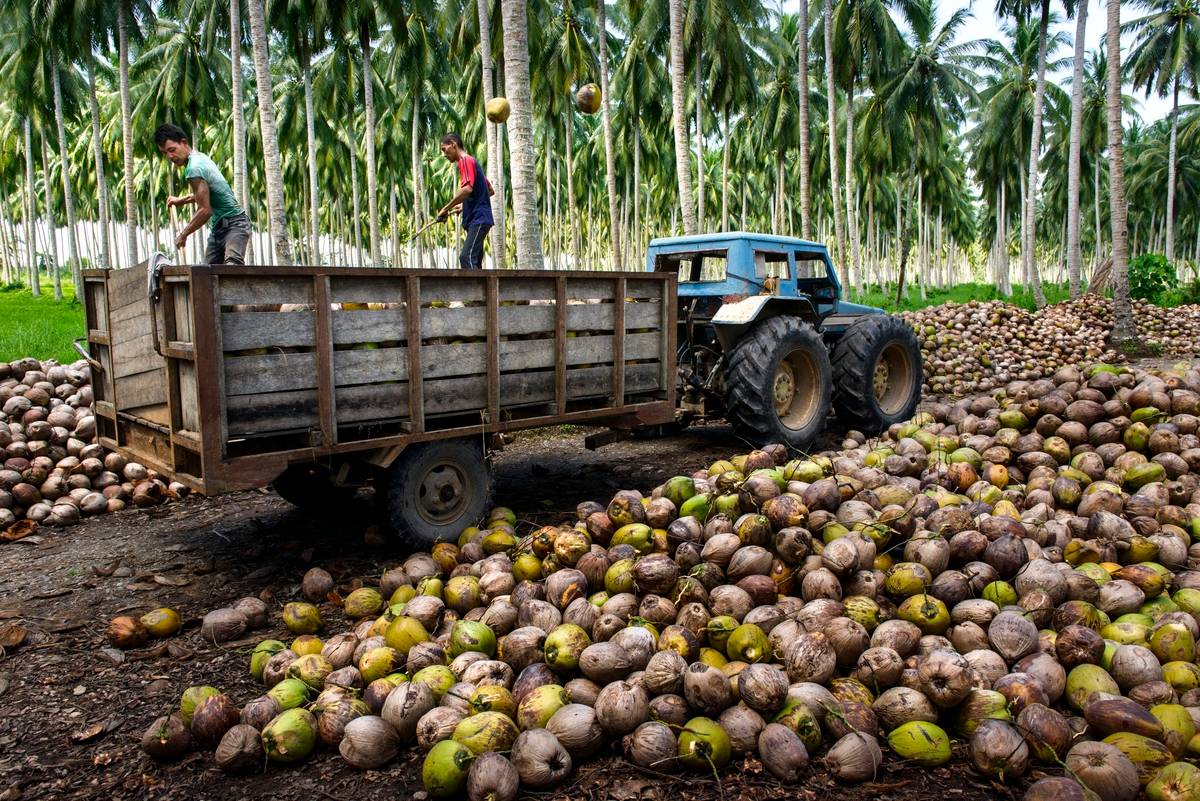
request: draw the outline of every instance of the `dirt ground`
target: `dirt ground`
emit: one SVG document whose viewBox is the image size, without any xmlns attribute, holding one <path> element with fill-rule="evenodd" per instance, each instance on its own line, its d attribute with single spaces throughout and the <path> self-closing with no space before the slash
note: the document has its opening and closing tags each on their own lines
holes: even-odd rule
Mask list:
<svg viewBox="0 0 1200 801">
<path fill-rule="evenodd" d="M 253 491 L 210 499 L 194 498 L 149 510 L 129 510 L 63 530 L 43 529 L 28 538 L 0 546 L 0 643 L 5 624 L 26 629 L 24 643 L 0 655 L 0 799 L 227 799 L 255 797 L 351 800 L 422 798 L 418 750 L 408 750 L 386 770 L 359 772 L 328 749 L 293 767 L 272 766 L 255 775 L 228 778 L 216 768 L 210 752 L 196 751 L 174 764 L 156 765 L 137 746 L 151 720 L 176 709 L 180 693 L 191 684 L 212 684 L 241 704 L 264 692 L 248 673 L 248 655 L 254 644 L 268 637 L 292 639 L 278 621 L 220 648 L 199 637 L 199 619 L 208 611 L 254 594 L 276 607 L 299 596 L 299 580 L 312 565 L 327 568 L 346 588 L 357 578 L 373 581 L 407 554 L 377 533 L 368 492 L 340 516 L 323 521 L 301 514 L 269 491 Z M 746 449 L 725 426 L 706 426 L 669 439 L 635 440 L 586 452 L 581 429 L 532 432 L 518 437 L 497 459 L 496 502 L 512 507 L 526 526 L 565 519 L 581 500 L 606 501 L 616 489 L 634 487 L 646 491 L 670 476 Z M 785 786 L 772 779 L 755 759 L 734 763 L 716 780 L 693 775 L 675 776 L 641 771 L 613 754 L 579 767 L 569 785 L 529 797 L 661 801 L 668 799 L 786 798 L 903 801 L 939 797 L 953 801 L 1019 798 L 1021 788 L 995 785 L 972 771 L 964 752 L 948 767 L 930 771 L 902 764 L 890 755 L 876 782 L 856 787 L 838 786 L 818 763 L 800 786 Z M 104 635 L 108 620 L 121 613 L 138 615 L 162 605 L 178 609 L 186 622 L 179 636 L 124 653 L 109 648 Z M 326 635 L 347 628 L 339 609 L 325 605 Z"/>
</svg>

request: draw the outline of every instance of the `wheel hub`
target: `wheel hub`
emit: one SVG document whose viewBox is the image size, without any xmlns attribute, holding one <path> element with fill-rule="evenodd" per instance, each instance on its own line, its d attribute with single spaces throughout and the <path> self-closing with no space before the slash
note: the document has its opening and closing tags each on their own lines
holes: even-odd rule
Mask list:
<svg viewBox="0 0 1200 801">
<path fill-rule="evenodd" d="M 796 391 L 794 373 L 790 365 L 783 361 L 777 370 L 775 378 L 773 391 L 774 401 L 777 411 L 783 412 L 791 403 Z"/>
<path fill-rule="evenodd" d="M 873 380 L 873 387 L 876 400 L 882 400 L 888 388 L 890 373 L 889 367 L 882 357 L 877 363 L 874 373 Z"/>
<path fill-rule="evenodd" d="M 803 349 L 796 349 L 786 355 L 776 369 L 772 392 L 775 411 L 784 426 L 797 430 L 802 429 L 810 424 L 819 405 L 816 389 L 820 381 L 818 368 L 811 354 Z"/>
<path fill-rule="evenodd" d="M 460 515 L 470 496 L 470 481 L 466 472 L 459 466 L 449 462 L 440 462 L 430 467 L 419 486 L 417 509 L 421 516 L 427 521 L 433 524 L 443 524 L 454 520 Z"/>
<path fill-rule="evenodd" d="M 914 380 L 915 365 L 904 346 L 898 343 L 892 343 L 885 347 L 879 355 L 873 373 L 873 390 L 875 399 L 882 412 L 889 415 L 898 414 L 908 404 Z"/>
</svg>

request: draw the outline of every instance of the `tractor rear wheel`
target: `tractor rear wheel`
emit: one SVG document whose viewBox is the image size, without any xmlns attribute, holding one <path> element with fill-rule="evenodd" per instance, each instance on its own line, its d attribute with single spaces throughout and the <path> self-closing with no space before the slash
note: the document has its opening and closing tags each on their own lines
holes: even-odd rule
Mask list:
<svg viewBox="0 0 1200 801">
<path fill-rule="evenodd" d="M 354 497 L 357 491 L 355 487 L 345 487 L 334 484 L 332 476 L 326 468 L 315 463 L 292 464 L 272 482 L 271 487 L 280 497 L 308 513 L 318 515 L 332 515 L 343 514 L 347 505 Z"/>
<path fill-rule="evenodd" d="M 869 315 L 857 320 L 848 327 L 833 351 L 832 362 L 834 378 L 834 405 L 839 421 L 870 436 L 876 436 L 894 423 L 904 421 L 913 415 L 920 399 L 923 377 L 920 345 L 911 327 L 900 318 L 888 315 Z"/>
<path fill-rule="evenodd" d="M 832 382 L 830 360 L 821 337 L 814 328 L 796 317 L 777 316 L 759 323 L 730 350 L 725 378 L 727 417 L 740 435 L 756 445 L 780 441 L 796 451 L 807 451 L 824 428 L 830 406 Z"/>
</svg>

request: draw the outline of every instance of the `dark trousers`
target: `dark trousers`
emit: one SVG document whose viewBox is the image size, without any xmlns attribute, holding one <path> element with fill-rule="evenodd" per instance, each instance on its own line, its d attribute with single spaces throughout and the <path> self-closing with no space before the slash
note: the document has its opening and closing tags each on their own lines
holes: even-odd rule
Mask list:
<svg viewBox="0 0 1200 801">
<path fill-rule="evenodd" d="M 481 269 L 483 265 L 484 246 L 488 231 L 493 227 L 489 223 L 467 226 L 465 239 L 459 257 L 459 261 L 461 269 Z"/>
<path fill-rule="evenodd" d="M 204 259 L 205 264 L 217 264 L 244 265 L 245 253 L 251 233 L 250 221 L 244 212 L 219 220 L 209 233 Z"/>
</svg>

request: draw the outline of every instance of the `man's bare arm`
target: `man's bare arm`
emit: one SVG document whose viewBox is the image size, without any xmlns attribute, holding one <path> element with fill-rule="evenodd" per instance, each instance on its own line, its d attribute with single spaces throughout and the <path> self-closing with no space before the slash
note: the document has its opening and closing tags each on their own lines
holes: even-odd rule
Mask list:
<svg viewBox="0 0 1200 801">
<path fill-rule="evenodd" d="M 177 235 L 175 243 L 177 247 L 181 248 L 191 234 L 203 227 L 212 216 L 212 210 L 208 183 L 203 178 L 193 178 L 188 180 L 192 193 L 189 197 L 191 202 L 196 205 L 196 209 L 192 217 L 181 231 Z"/>
</svg>

